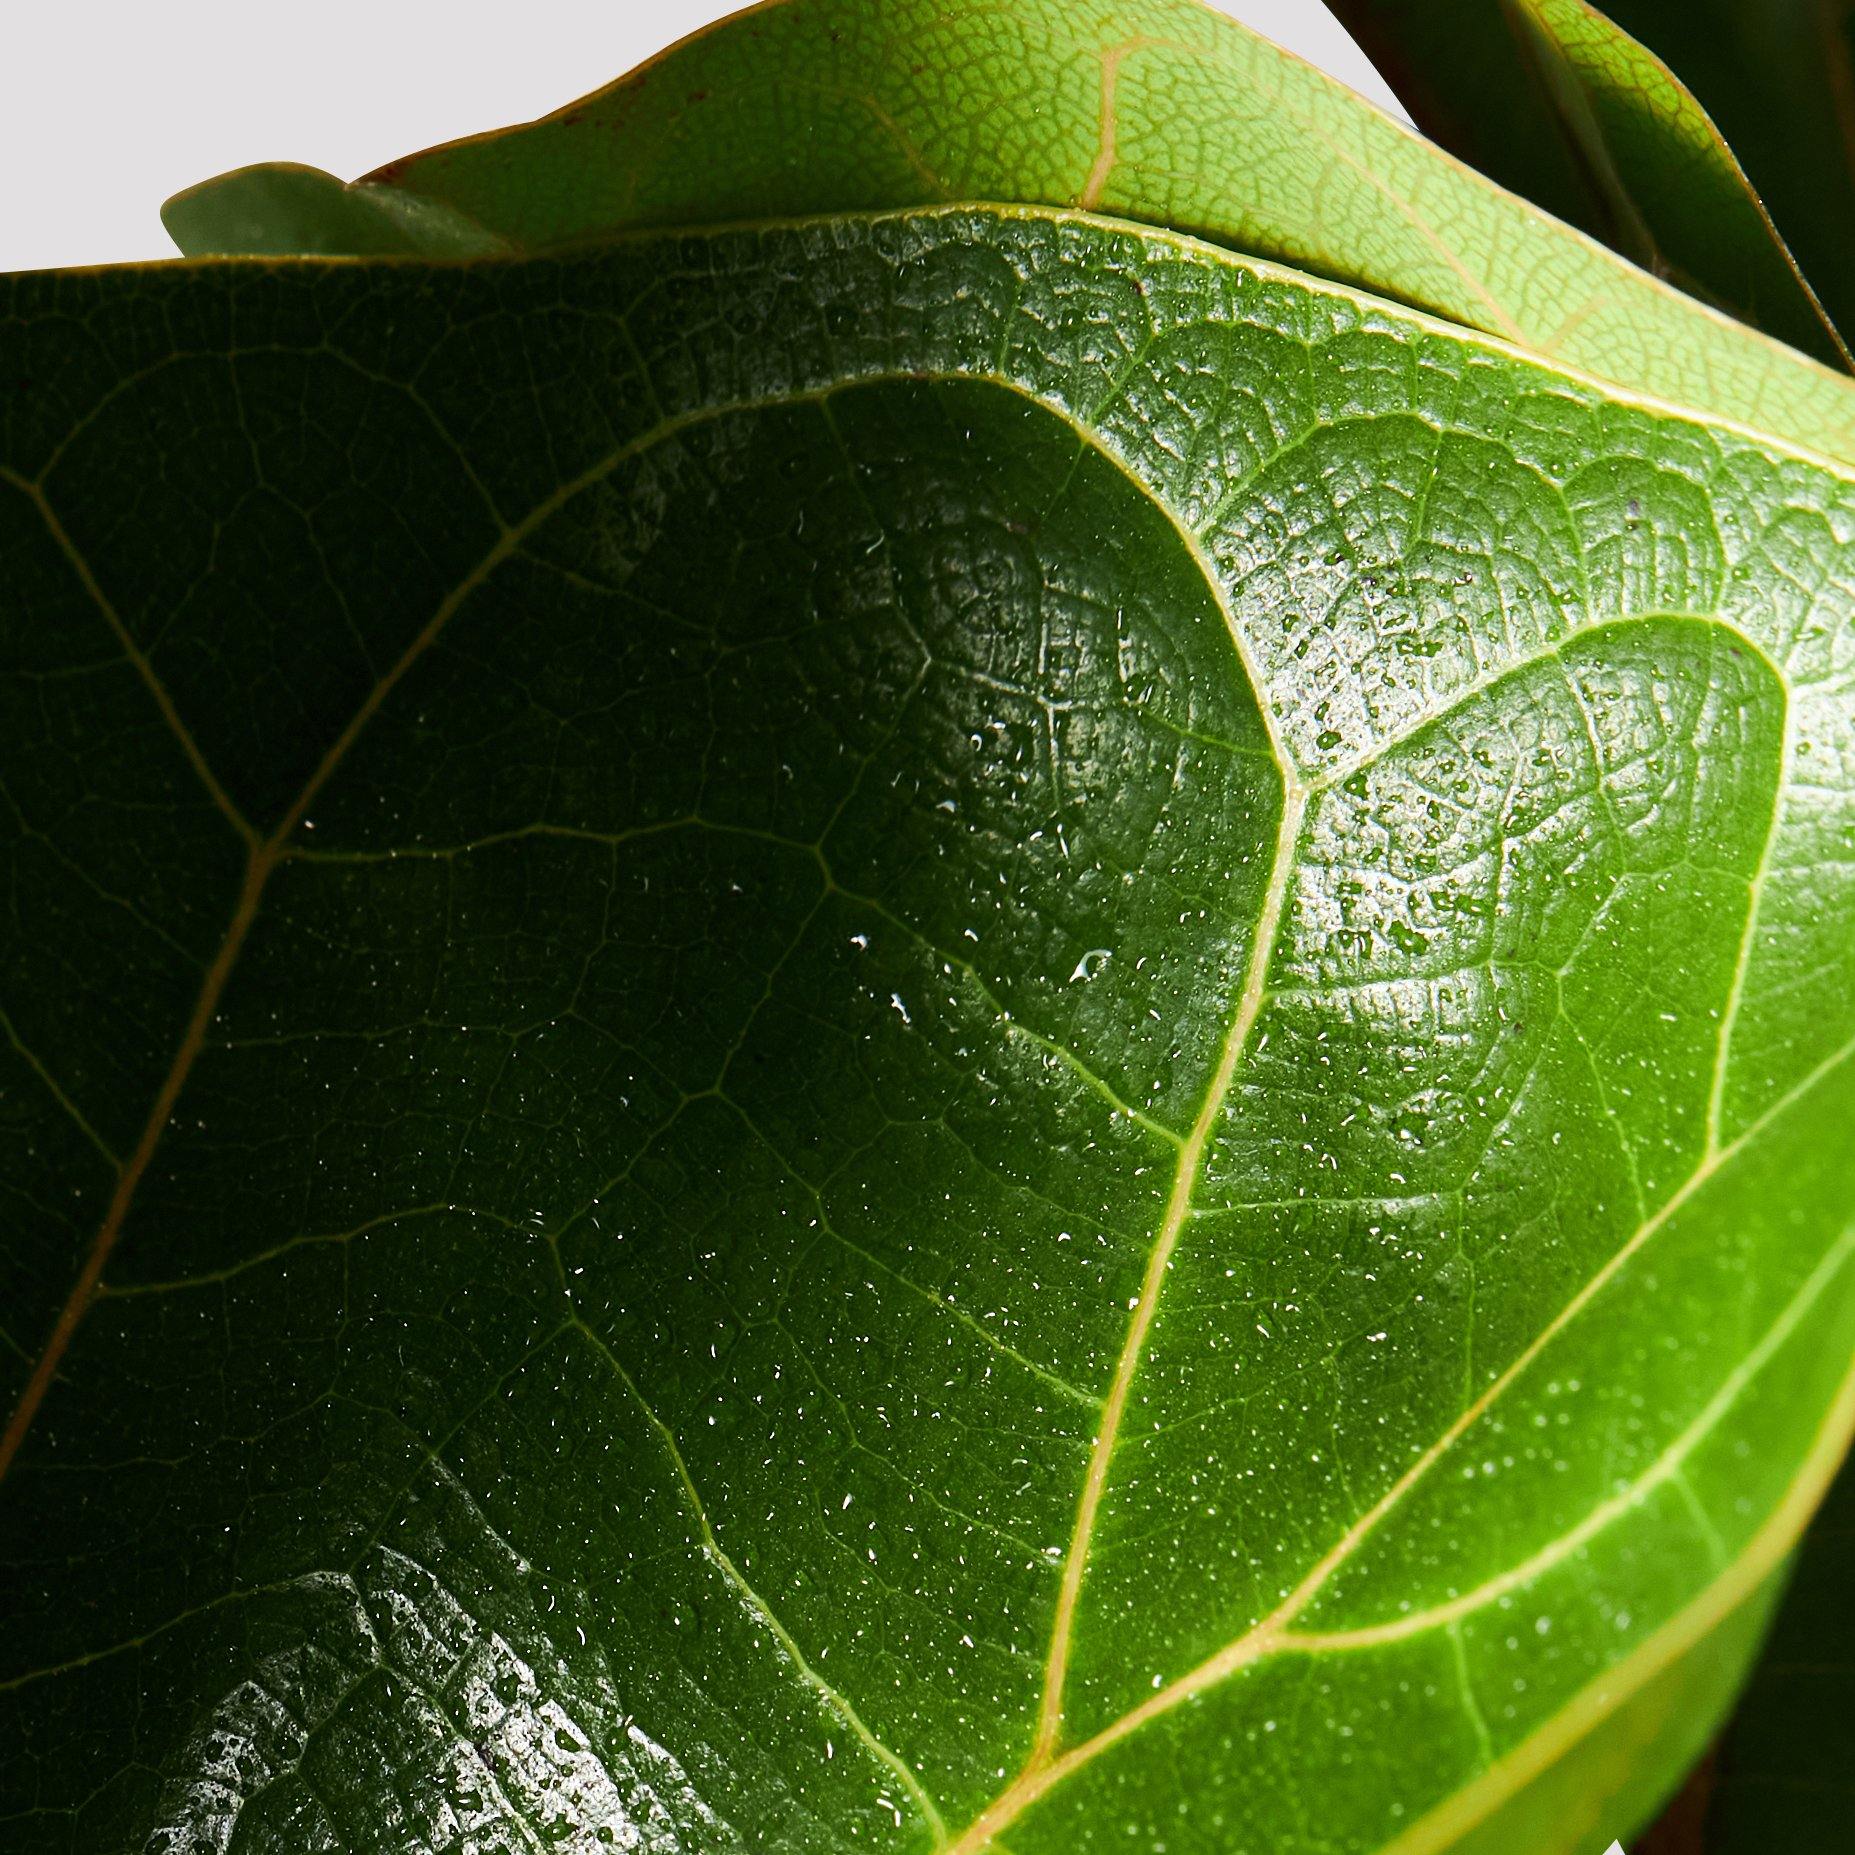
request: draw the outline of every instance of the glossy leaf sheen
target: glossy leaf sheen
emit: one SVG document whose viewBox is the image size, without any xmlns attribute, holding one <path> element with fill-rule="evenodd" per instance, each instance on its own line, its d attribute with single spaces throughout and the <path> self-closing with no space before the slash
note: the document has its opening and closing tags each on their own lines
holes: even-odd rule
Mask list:
<svg viewBox="0 0 1855 1855">
<path fill-rule="evenodd" d="M 1699 103 L 1664 61 L 1585 0 L 1512 0 L 1469 8 L 1436 0 L 1330 0 L 1427 131 L 1466 160 L 1662 274 L 1717 297 L 1746 318 L 1835 361 L 1839 344 L 1746 173 Z M 1829 1777 L 1855 1758 L 1855 1707 L 1834 1704 L 1850 1635 L 1837 1600 L 1849 1541 L 1832 1500 L 1779 1633 L 1728 1740 L 1662 1832 L 1671 1851 L 1696 1847 L 1811 1852 L 1833 1844 L 1846 1816 L 1846 1798 Z M 1848 311 L 1839 198 L 1847 192 L 1850 40 L 1845 8 L 1740 3 L 1671 7 L 1654 0 L 1607 0 L 1725 104 L 1786 224 L 1805 227 L 1814 271 Z M 1848 1472 L 1839 1499 L 1846 1507 L 1855 1475 Z M 1590 1796 L 1561 1805 L 1586 1810 Z"/>
<path fill-rule="evenodd" d="M 1074 205 L 1182 230 L 1353 283 L 1502 338 L 1631 390 L 1652 392 L 1855 462 L 1855 388 L 1820 365 L 1684 295 L 1500 188 L 1317 71 L 1196 0 L 1120 0 L 1108 10 L 1037 0 L 767 0 L 540 123 L 409 156 L 350 188 L 304 169 L 244 169 L 170 201 L 166 223 L 185 251 L 374 251 L 431 225 L 445 255 L 466 235 L 527 251 L 558 249 L 624 230 L 978 200 Z"/>
<path fill-rule="evenodd" d="M 1619 1815 L 1653 1807 L 1750 1651 L 1762 1591 L 1828 1477 L 1851 1423 L 1850 1112 L 1855 1105 L 1855 484 L 1770 444 L 1612 396 L 1444 326 L 1183 240 L 1062 215 L 971 210 L 627 242 L 602 255 L 508 266 L 205 266 L 12 283 L 0 467 L 12 911 L 4 978 L 7 1375 L 25 1395 L 0 1521 L 8 1584 L 0 1775 L 8 1848 L 923 1850 L 1413 1851 L 1481 1847 L 1513 1810 L 1582 1855 L 1584 1829 L 1528 1802 L 1634 1722 Z"/>
</svg>

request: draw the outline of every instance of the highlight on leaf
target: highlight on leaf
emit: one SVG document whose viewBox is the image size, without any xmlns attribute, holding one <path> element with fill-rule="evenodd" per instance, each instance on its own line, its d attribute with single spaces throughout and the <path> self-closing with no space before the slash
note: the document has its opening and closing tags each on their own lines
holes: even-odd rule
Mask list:
<svg viewBox="0 0 1855 1855">
<path fill-rule="evenodd" d="M 243 169 L 169 203 L 189 263 L 6 279 L 0 438 L 7 925 L 0 929 L 0 1363 L 8 1415 L 0 1450 L 0 1840 L 23 1851 L 880 1850 L 895 1855 L 1592 1855 L 1651 1823 L 1735 1706 L 1855 1421 L 1855 383 L 1552 219 L 1231 22 L 1177 0 L 1080 13 L 1038 0 L 774 0 L 540 124 L 425 153 L 352 185 L 302 168 Z M 1769 1736 L 1729 1741 L 1710 1835 L 1803 1834 Z M 1751 1680 L 1782 1714 L 1807 1688 L 1778 1660 Z M 1775 1639 L 1830 1613 L 1812 1571 Z"/>
</svg>

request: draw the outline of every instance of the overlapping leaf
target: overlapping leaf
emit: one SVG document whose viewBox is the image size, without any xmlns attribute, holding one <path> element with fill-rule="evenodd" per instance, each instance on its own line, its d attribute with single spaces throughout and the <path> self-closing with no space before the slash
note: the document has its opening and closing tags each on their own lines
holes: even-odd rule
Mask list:
<svg viewBox="0 0 1855 1855">
<path fill-rule="evenodd" d="M 1821 299 L 1842 326 L 1855 317 L 1855 269 L 1846 232 L 1855 206 L 1855 116 L 1855 27 L 1845 0 L 1773 0 L 1767 5 L 1738 0 L 1611 0 L 1604 7 L 1625 29 L 1658 52 L 1693 90 L 1734 148 Z"/>
<path fill-rule="evenodd" d="M 1464 6 L 1457 0 L 1333 0 L 1333 9 L 1360 38 L 1422 126 L 1478 170 L 1607 242 L 1630 259 L 1836 366 L 1849 366 L 1848 352 L 1734 153 L 1676 71 L 1587 0 L 1500 0 Z M 1680 41 L 1719 31 L 1719 11 L 1697 35 L 1691 8 L 1651 4 L 1636 12 L 1684 18 Z M 1773 10 L 1735 0 L 1730 10 L 1743 18 Z M 1771 121 L 1790 121 L 1782 106 Z M 1669 43 L 1659 29 L 1651 44 Z"/>
<path fill-rule="evenodd" d="M 1632 391 L 1649 391 L 1855 461 L 1855 395 L 1848 382 L 1636 268 L 1484 179 L 1329 79 L 1196 0 L 1127 0 L 1106 12 L 1040 0 L 948 6 L 940 0 L 771 0 L 547 120 L 407 158 L 352 188 L 302 168 L 243 170 L 171 201 L 167 225 L 187 252 L 432 250 L 447 255 L 477 244 L 552 250 L 619 230 L 980 199 L 1070 205 L 1181 229 L 1370 289 L 1496 335 Z"/>
</svg>

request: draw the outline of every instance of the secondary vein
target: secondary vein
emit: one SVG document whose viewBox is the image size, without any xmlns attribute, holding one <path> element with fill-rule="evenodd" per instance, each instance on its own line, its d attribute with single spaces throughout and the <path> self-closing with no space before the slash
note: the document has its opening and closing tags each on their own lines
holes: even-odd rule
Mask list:
<svg viewBox="0 0 1855 1855">
<path fill-rule="evenodd" d="M 875 1759 L 889 1769 L 937 1840 L 944 1838 L 945 1826 L 936 1806 L 907 1762 L 874 1733 L 848 1698 L 817 1672 L 771 1606 L 750 1583 L 732 1557 L 723 1549 L 673 1430 L 663 1421 L 612 1348 L 575 1310 L 570 1324 L 590 1342 L 627 1390 L 666 1453 L 700 1535 L 704 1554 L 778 1643 L 804 1684 L 839 1718 Z"/>
<path fill-rule="evenodd" d="M 46 531 L 110 631 L 124 657 L 136 673 L 208 797 L 244 843 L 255 845 L 258 834 L 222 785 L 150 662 L 58 517 L 40 484 L 0 465 L 0 478 L 31 501 Z"/>
<path fill-rule="evenodd" d="M 0 478 L 30 496 L 121 643 L 215 802 L 251 846 L 245 873 L 231 920 L 129 1163 L 123 1170 L 97 1235 L 0 1439 L 0 1481 L 6 1476 L 86 1312 L 93 1301 L 133 1200 L 184 1087 L 257 914 L 259 901 L 275 868 L 293 854 L 291 839 L 321 792 L 402 679 L 442 634 L 463 604 L 555 514 L 649 448 L 680 433 L 727 416 L 773 405 L 823 404 L 846 387 L 900 376 L 879 367 L 838 380 L 767 395 L 747 395 L 670 414 L 607 451 L 536 503 L 517 521 L 502 526 L 491 546 L 437 606 L 428 622 L 381 677 L 332 743 L 272 833 L 261 840 L 219 787 L 174 705 L 50 510 L 37 486 L 1 465 Z M 1127 464 L 1059 404 L 1053 405 L 1007 376 L 976 372 L 956 377 L 987 380 L 1053 411 L 1130 478 Z M 1156 500 L 1213 586 L 1218 584 L 1197 540 L 1166 505 Z M 1253 689 L 1261 686 L 1233 625 L 1233 636 Z"/>
<path fill-rule="evenodd" d="M 1205 1154 L 1267 993 L 1267 975 L 1283 914 L 1307 799 L 1306 789 L 1285 771 L 1283 800 L 1271 871 L 1250 952 L 1245 981 L 1211 1081 L 1197 1115 L 1179 1152 L 1170 1193 L 1127 1328 L 1084 1480 L 1059 1593 L 1046 1665 L 1037 1735 L 1027 1770 L 1051 1760 L 1061 1733 L 1063 1699 L 1075 1619 L 1099 1511 L 1129 1397 L 1158 1308 L 1173 1255 L 1190 1213 Z"/>
<path fill-rule="evenodd" d="M 1058 1783 L 1146 1725 L 1264 1659 L 1322 1648 L 1324 1639 L 1291 1627 L 1375 1530 L 1633 1258 L 1721 1170 L 1817 1086 L 1855 1059 L 1853 1038 L 1787 1090 L 1727 1144 L 1706 1155 L 1685 1183 L 1610 1256 L 1531 1342 L 1408 1468 L 1270 1613 L 1220 1649 L 1084 1741 L 1057 1754 L 1033 1758 L 941 1855 L 975 1855 L 994 1846 L 992 1839 Z M 1790 1531 L 1767 1524 L 1735 1565 L 1769 1569 L 1815 1505 L 1813 1497 L 1797 1499 Z M 1809 1298 L 1847 1261 L 1847 1237 L 1804 1287 Z M 1430 1621 L 1445 1625 L 1456 1612 L 1445 1606 Z M 1820 1479 L 1825 1483 L 1840 1455 L 1837 1451 Z M 1848 1395 L 1855 1409 L 1855 1380 Z M 1830 1431 L 1844 1420 L 1832 1417 Z"/>
</svg>

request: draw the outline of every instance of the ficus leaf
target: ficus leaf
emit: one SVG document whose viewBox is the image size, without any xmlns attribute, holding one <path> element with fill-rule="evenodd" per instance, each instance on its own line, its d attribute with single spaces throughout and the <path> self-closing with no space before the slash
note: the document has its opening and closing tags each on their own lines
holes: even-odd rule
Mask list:
<svg viewBox="0 0 1855 1855">
<path fill-rule="evenodd" d="M 964 205 L 634 234 L 555 258 L 190 264 L 8 281 L 0 426 L 8 916 L 0 976 L 7 1427 L 0 1445 L 0 1819 L 9 1849 L 920 1851 L 1593 1855 L 1654 1811 L 1732 1697 L 1789 1554 L 1855 1425 L 1854 1161 L 1841 1134 L 1855 1101 L 1855 478 L 1824 456 L 1259 258 L 1062 208 Z"/>
<path fill-rule="evenodd" d="M 1655 1820 L 1653 1828 L 1629 1837 L 1631 1855 L 1713 1855 L 1711 1844 L 1694 1842 L 1694 1780 L 1657 1814 L 1670 1775 L 1700 1760 L 1743 1679 L 1747 1661 L 1758 1650 L 1782 1581 L 1776 1578 L 1668 1666 L 1634 1689 L 1594 1731 L 1564 1748 L 1541 1748 L 1539 1776 L 1494 1806 L 1477 1825 L 1449 1846 L 1452 1855 L 1515 1855 L 1515 1851 L 1568 1850 L 1605 1855 L 1618 1844 L 1618 1826 Z M 1765 1844 L 1764 1855 L 1783 1845 Z"/>
<path fill-rule="evenodd" d="M 1848 381 L 1660 281 L 1493 184 L 1330 79 L 1196 0 L 1125 0 L 1108 10 L 1043 0 L 772 0 L 686 42 L 615 85 L 531 126 L 453 144 L 393 164 L 351 188 L 305 169 L 243 169 L 170 201 L 168 227 L 185 251 L 374 251 L 434 223 L 447 256 L 466 235 L 529 251 L 559 249 L 620 230 L 981 199 L 1076 206 L 1184 230 L 1370 289 L 1524 346 L 1630 390 L 1659 393 L 1855 462 L 1855 396 Z"/>
<path fill-rule="evenodd" d="M 1846 231 L 1855 212 L 1855 19 L 1846 0 L 1608 0 L 1605 10 L 1679 72 L 1729 140 L 1821 299 L 1842 327 L 1855 317 L 1855 262 Z"/>
<path fill-rule="evenodd" d="M 1367 48 L 1421 126 L 1477 169 L 1600 238 L 1630 259 L 1841 368 L 1851 365 L 1848 352 L 1734 153 L 1676 71 L 1587 0 L 1332 0 L 1333 9 Z M 1676 11 L 1652 5 L 1638 12 Z"/>
<path fill-rule="evenodd" d="M 9 782 L 34 913 L 11 949 L 18 1370 L 53 1332 L 8 1484 L 10 1788 L 24 1847 L 203 1836 L 229 1813 L 253 1848 L 480 1822 L 491 1843 L 656 1824 L 675 1847 L 1075 1845 L 1144 1831 L 1199 1848 L 1450 1847 L 1752 1596 L 1789 1546 L 1847 1431 L 1851 937 L 1835 848 L 1850 827 L 1841 531 L 1855 492 L 1827 468 L 1537 369 L 1467 336 L 1182 241 L 1059 216 L 959 212 L 640 242 L 558 265 L 137 271 L 14 286 L 12 359 L 42 381 L 9 421 L 4 500 L 19 688 Z"/>
</svg>

